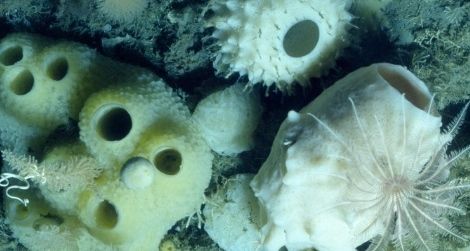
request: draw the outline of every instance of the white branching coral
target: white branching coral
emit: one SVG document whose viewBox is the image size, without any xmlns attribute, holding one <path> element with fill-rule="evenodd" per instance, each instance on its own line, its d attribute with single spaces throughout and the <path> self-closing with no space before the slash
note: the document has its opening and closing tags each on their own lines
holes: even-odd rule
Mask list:
<svg viewBox="0 0 470 251">
<path fill-rule="evenodd" d="M 346 28 L 352 16 L 346 11 L 351 1 L 332 0 L 328 1 L 314 0 L 298 0 L 294 1 L 282 0 L 270 0 L 266 1 L 250 0 L 245 1 L 235 0 L 217 1 L 211 6 L 215 13 L 209 21 L 209 26 L 216 27 L 213 35 L 219 42 L 221 48 L 214 62 L 214 67 L 220 72 L 228 76 L 236 72 L 242 75 L 247 75 L 251 84 L 262 82 L 267 86 L 274 85 L 282 91 L 288 91 L 292 88 L 291 83 L 295 81 L 306 86 L 310 77 L 317 77 L 321 75 L 333 65 L 335 59 L 346 44 Z"/>
</svg>

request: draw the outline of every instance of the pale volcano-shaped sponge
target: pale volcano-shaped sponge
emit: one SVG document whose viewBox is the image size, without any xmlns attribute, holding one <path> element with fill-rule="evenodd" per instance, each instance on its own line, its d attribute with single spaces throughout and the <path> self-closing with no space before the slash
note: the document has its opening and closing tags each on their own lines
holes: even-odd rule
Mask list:
<svg viewBox="0 0 470 251">
<path fill-rule="evenodd" d="M 224 73 L 228 76 L 236 72 L 242 75 L 247 75 L 251 84 L 262 82 L 267 86 L 274 85 L 282 91 L 288 91 L 292 88 L 290 84 L 295 81 L 306 86 L 310 77 L 317 77 L 321 75 L 332 66 L 341 49 L 347 44 L 345 40 L 347 26 L 352 16 L 347 11 L 351 1 L 341 1 L 337 0 L 327 1 L 314 0 L 302 1 L 292 1 L 278 0 L 258 1 L 254 0 L 242 1 L 231 0 L 213 4 L 214 16 L 209 21 L 209 25 L 215 28 L 213 35 L 219 42 L 221 48 L 214 62 L 214 66 L 218 72 Z"/>
</svg>

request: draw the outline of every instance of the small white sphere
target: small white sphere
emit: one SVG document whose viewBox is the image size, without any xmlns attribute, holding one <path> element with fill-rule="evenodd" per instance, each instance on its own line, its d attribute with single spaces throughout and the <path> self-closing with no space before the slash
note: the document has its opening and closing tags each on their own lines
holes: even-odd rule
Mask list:
<svg viewBox="0 0 470 251">
<path fill-rule="evenodd" d="M 151 162 L 145 158 L 141 157 L 133 157 L 127 161 L 123 166 L 121 172 L 121 181 L 130 189 L 142 189 L 147 187 L 152 184 L 155 178 L 155 172 L 156 172 L 155 168 Z"/>
</svg>

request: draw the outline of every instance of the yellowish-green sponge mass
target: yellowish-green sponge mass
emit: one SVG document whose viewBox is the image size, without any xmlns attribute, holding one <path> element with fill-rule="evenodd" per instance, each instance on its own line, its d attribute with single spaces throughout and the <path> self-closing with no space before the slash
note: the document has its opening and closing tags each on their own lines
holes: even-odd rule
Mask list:
<svg viewBox="0 0 470 251">
<path fill-rule="evenodd" d="M 30 201 L 26 208 L 17 200 L 7 198 L 4 207 L 13 235 L 30 250 L 47 250 L 43 245 L 34 245 L 35 242 L 51 244 L 59 250 L 157 250 L 161 240 L 168 230 L 179 220 L 198 212 L 211 176 L 212 153 L 191 118 L 189 110 L 178 95 L 158 77 L 147 70 L 113 61 L 80 44 L 63 41 L 57 41 L 30 34 L 13 34 L 0 41 L 0 122 L 6 113 L 18 123 L 37 128 L 42 136 L 46 136 L 59 125 L 66 124 L 69 118 L 79 120 L 80 139 L 72 137 L 61 139 L 60 143 L 49 140 L 48 150 L 39 157 L 40 162 L 12 154 L 10 159 L 18 158 L 25 163 L 24 168 L 32 167 L 44 182 L 32 182 L 32 188 L 15 194 Z"/>
<path fill-rule="evenodd" d="M 0 97 L 7 113 L 13 114 L 22 122 L 50 131 L 62 124 L 66 124 L 69 118 L 77 119 L 79 111 L 84 101 L 92 91 L 108 83 L 106 75 L 113 76 L 107 69 L 115 67 L 111 60 L 98 55 L 95 51 L 81 44 L 63 41 L 55 41 L 37 35 L 19 34 L 14 34 L 2 40 L 0 44 L 0 62 L 5 68 L 0 80 Z"/>
<path fill-rule="evenodd" d="M 105 172 L 103 179 L 108 182 L 97 182 L 97 186 L 93 192 L 86 195 L 81 203 L 80 218 L 94 236 L 103 242 L 112 245 L 117 245 L 127 250 L 156 250 L 160 241 L 166 233 L 177 220 L 196 213 L 203 200 L 203 193 L 209 182 L 211 174 L 212 155 L 209 148 L 194 128 L 191 121 L 184 122 L 163 117 L 142 133 L 141 138 L 134 152 L 129 155 L 129 160 L 122 165 L 115 166 Z M 137 169 L 142 168 L 146 171 L 131 172 L 127 169 Z M 139 181 L 146 183 L 139 187 Z M 151 180 L 147 175 L 152 172 Z"/>
<path fill-rule="evenodd" d="M 113 86 L 100 91 L 91 96 L 86 102 L 80 114 L 80 137 L 87 146 L 92 154 L 107 168 L 116 164 L 121 164 L 129 158 L 131 153 L 142 138 L 142 135 L 145 130 L 154 124 L 171 119 L 174 123 L 167 126 L 171 127 L 186 122 L 190 117 L 189 110 L 183 104 L 180 98 L 161 80 L 141 79 L 132 83 L 126 83 L 117 87 Z"/>
</svg>

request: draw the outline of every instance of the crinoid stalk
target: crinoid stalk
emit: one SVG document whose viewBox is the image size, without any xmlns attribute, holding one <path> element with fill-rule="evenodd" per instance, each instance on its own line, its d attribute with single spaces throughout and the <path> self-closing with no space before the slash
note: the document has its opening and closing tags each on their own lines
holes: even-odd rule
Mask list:
<svg viewBox="0 0 470 251">
<path fill-rule="evenodd" d="M 400 139 L 389 141 L 383 119 L 383 115 L 375 114 L 373 120 L 362 119 L 353 99 L 349 98 L 355 119 L 356 129 L 360 131 L 361 138 L 356 139 L 355 145 L 346 141 L 346 137 L 330 127 L 313 114 L 309 114 L 338 141 L 346 148 L 347 155 L 343 157 L 351 168 L 346 177 L 348 183 L 349 191 L 339 206 L 347 205 L 348 210 L 354 210 L 356 216 L 366 220 L 358 224 L 354 227 L 359 235 L 366 235 L 378 228 L 383 230 L 377 236 L 373 238 L 368 250 L 383 250 L 391 245 L 398 250 L 442 250 L 441 244 L 443 237 L 457 241 L 468 242 L 468 237 L 455 228 L 449 218 L 454 215 L 465 214 L 465 207 L 457 198 L 464 190 L 468 190 L 470 186 L 468 179 L 451 179 L 449 175 L 450 169 L 454 166 L 458 159 L 470 150 L 470 145 L 461 150 L 448 153 L 448 148 L 461 126 L 470 103 L 466 104 L 462 110 L 442 132 L 436 144 L 424 145 L 426 135 L 418 130 L 409 131 L 409 126 L 407 121 L 409 117 L 402 105 L 401 114 L 402 124 Z M 431 114 L 432 102 L 425 113 Z M 402 104 L 407 101 L 403 95 Z M 397 142 L 401 143 L 401 147 L 396 147 Z"/>
</svg>

